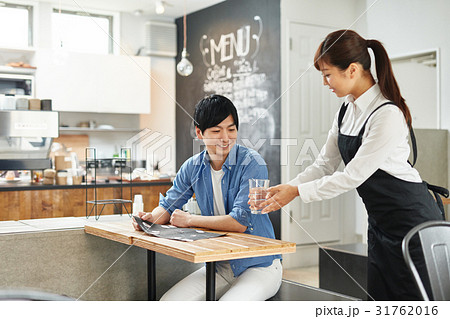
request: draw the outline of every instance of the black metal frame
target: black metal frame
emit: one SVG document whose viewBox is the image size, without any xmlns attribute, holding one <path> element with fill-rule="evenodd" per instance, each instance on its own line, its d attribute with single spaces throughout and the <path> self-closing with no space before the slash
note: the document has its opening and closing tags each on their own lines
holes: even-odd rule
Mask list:
<svg viewBox="0 0 450 319">
<path fill-rule="evenodd" d="M 156 301 L 156 255 L 155 251 L 147 250 L 147 261 L 148 299 L 150 301 Z M 216 262 L 206 262 L 206 301 L 215 301 L 215 284 Z"/>
<path fill-rule="evenodd" d="M 216 266 L 216 262 L 207 262 L 206 265 L 206 300 L 209 301 L 215 301 L 215 280 Z"/>
<path fill-rule="evenodd" d="M 120 167 L 120 199 L 103 199 L 101 200 L 97 199 L 97 175 L 96 175 L 98 166 L 101 159 L 97 159 L 96 154 L 96 148 L 92 147 L 87 147 L 85 150 L 85 155 L 86 173 L 90 168 L 94 169 L 94 174 L 93 178 L 94 200 L 88 200 L 88 187 L 87 174 L 85 179 L 86 213 L 86 218 L 89 218 L 95 209 L 94 215 L 96 220 L 98 220 L 106 205 L 113 204 L 115 208 L 120 208 L 120 215 L 122 215 L 122 206 L 130 217 L 132 217 L 133 210 L 132 203 L 132 181 L 131 152 L 131 148 L 122 148 L 120 153 L 121 157 L 115 158 L 116 162 L 115 167 Z M 130 200 L 123 199 L 123 168 L 129 168 L 130 178 Z M 126 205 L 126 204 L 132 204 L 129 212 Z M 98 205 L 103 205 L 99 213 L 98 211 Z M 92 204 L 90 211 L 88 208 L 88 204 Z M 88 152 L 92 152 L 92 156 L 88 156 Z M 129 162 L 130 166 L 127 166 L 127 162 Z M 118 162 L 120 164 L 116 166 Z"/>
</svg>

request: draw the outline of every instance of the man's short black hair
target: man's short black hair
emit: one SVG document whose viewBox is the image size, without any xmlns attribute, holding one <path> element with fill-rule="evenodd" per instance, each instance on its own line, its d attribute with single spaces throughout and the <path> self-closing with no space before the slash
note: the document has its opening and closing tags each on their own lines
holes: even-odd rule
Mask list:
<svg viewBox="0 0 450 319">
<path fill-rule="evenodd" d="M 230 115 L 232 116 L 237 129 L 238 129 L 239 123 L 237 111 L 233 103 L 227 98 L 223 96 L 214 94 L 210 96 L 206 97 L 198 102 L 195 108 L 194 117 L 194 125 L 200 129 L 202 133 L 207 129 L 218 125 Z"/>
</svg>

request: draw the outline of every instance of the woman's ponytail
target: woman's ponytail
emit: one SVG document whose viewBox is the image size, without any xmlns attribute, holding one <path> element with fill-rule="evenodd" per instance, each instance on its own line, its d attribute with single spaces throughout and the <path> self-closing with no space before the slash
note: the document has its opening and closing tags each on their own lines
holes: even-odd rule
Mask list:
<svg viewBox="0 0 450 319">
<path fill-rule="evenodd" d="M 375 57 L 375 63 L 378 81 L 382 94 L 388 99 L 394 102 L 400 109 L 404 115 L 406 122 L 411 129 L 412 124 L 412 120 L 410 112 L 408 107 L 406 104 L 404 99 L 401 95 L 399 87 L 393 73 L 392 66 L 390 60 L 386 51 L 383 45 L 379 41 L 375 40 L 366 40 L 367 47 L 372 49 Z"/>
</svg>

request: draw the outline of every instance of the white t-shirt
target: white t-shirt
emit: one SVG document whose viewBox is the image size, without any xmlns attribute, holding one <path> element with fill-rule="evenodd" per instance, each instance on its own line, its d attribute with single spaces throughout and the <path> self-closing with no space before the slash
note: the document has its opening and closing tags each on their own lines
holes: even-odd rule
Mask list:
<svg viewBox="0 0 450 319">
<path fill-rule="evenodd" d="M 226 215 L 223 198 L 222 191 L 222 179 L 224 175 L 224 171 L 221 169 L 217 171 L 214 170 L 211 165 L 211 176 L 213 189 L 214 203 L 214 215 L 218 216 L 219 215 Z"/>
</svg>

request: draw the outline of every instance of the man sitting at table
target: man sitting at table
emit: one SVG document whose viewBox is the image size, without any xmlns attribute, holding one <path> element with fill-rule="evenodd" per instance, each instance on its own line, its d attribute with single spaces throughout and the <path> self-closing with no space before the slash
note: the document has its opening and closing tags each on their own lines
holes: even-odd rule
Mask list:
<svg viewBox="0 0 450 319">
<path fill-rule="evenodd" d="M 173 185 L 160 200 L 159 205 L 150 213 L 138 212 L 137 216 L 152 223 L 163 224 L 169 223 L 178 227 L 199 227 L 221 231 L 240 232 L 274 239 L 274 230 L 268 215 L 251 214 L 248 203 L 249 179 L 267 179 L 268 175 L 266 164 L 260 155 L 255 151 L 236 144 L 239 122 L 236 108 L 230 100 L 220 95 L 213 95 L 200 100 L 195 108 L 194 119 L 196 135 L 205 144 L 206 150 L 189 158 L 181 167 L 175 178 Z M 221 300 L 265 300 L 275 295 L 281 285 L 282 269 L 279 255 L 274 255 L 216 262 L 216 296 Z M 205 300 L 206 267 L 202 267 L 179 282 L 163 295 L 162 300 Z M 182 211 L 182 206 L 195 194 L 202 216 Z M 134 229 L 141 229 L 133 219 Z"/>
</svg>

